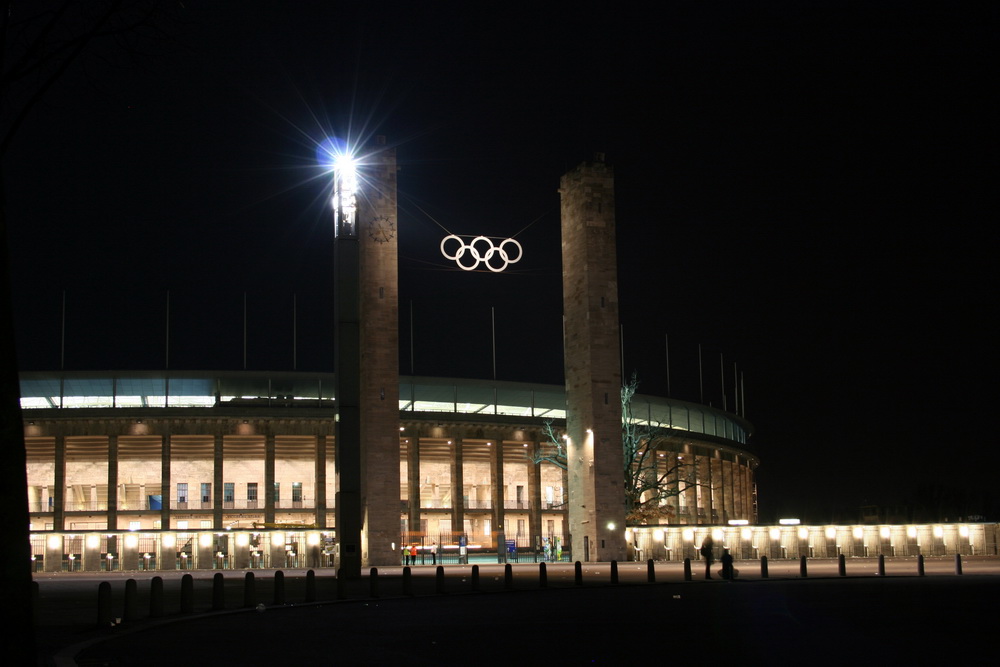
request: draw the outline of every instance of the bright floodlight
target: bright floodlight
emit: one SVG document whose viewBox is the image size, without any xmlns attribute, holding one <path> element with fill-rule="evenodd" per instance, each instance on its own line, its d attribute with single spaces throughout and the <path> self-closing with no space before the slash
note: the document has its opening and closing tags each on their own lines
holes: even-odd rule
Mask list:
<svg viewBox="0 0 1000 667">
<path fill-rule="evenodd" d="M 317 148 L 317 158 L 320 163 L 333 171 L 333 194 L 331 203 L 335 213 L 335 232 L 338 237 L 356 237 L 356 197 L 358 189 L 358 161 L 346 144 L 331 138 L 324 141 Z"/>
</svg>

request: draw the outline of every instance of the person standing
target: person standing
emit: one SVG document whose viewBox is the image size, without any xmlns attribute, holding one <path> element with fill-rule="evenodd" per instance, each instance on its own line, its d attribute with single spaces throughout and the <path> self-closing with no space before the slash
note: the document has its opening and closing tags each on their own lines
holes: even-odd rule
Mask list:
<svg viewBox="0 0 1000 667">
<path fill-rule="evenodd" d="M 714 541 L 710 534 L 705 538 L 700 549 L 700 553 L 706 564 L 705 579 L 712 579 L 711 574 L 711 567 L 714 561 Z"/>
<path fill-rule="evenodd" d="M 416 565 L 417 552 L 417 548 L 414 543 L 410 548 L 410 559 L 412 565 Z"/>
<path fill-rule="evenodd" d="M 430 551 L 432 558 L 432 565 L 436 565 L 436 561 L 437 547 L 436 542 L 432 542 L 430 547 Z"/>
</svg>

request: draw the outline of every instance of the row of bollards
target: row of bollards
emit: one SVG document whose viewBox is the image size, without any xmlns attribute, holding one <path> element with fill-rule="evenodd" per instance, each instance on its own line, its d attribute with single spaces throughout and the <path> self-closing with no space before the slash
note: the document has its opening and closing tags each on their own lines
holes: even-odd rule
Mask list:
<svg viewBox="0 0 1000 667">
<path fill-rule="evenodd" d="M 102 582 L 98 588 L 98 626 L 107 627 L 117 622 L 113 615 L 111 587 L 110 582 Z M 165 615 L 163 579 L 157 575 L 150 581 L 149 614 L 150 618 L 159 618 Z M 130 622 L 139 619 L 137 583 L 134 579 L 127 579 L 125 586 L 125 594 L 122 621 Z M 180 614 L 191 614 L 194 609 L 193 576 L 186 573 L 181 579 L 180 602 Z M 255 574 L 247 571 L 244 578 L 243 608 L 255 608 L 264 605 L 258 600 Z M 213 578 L 211 610 L 220 611 L 226 609 L 223 573 L 216 573 Z M 275 572 L 273 582 L 273 606 L 286 605 L 285 574 L 280 570 Z M 314 570 L 307 570 L 305 585 L 305 602 L 316 602 L 316 576 Z M 373 566 L 369 573 L 369 597 L 379 598 L 379 569 Z M 403 567 L 402 586 L 404 596 L 414 596 L 411 567 Z M 435 593 L 441 595 L 446 593 L 444 566 L 438 565 L 435 572 Z M 512 564 L 504 564 L 504 590 L 514 590 Z M 347 598 L 344 578 L 338 570 L 336 581 L 336 599 L 343 600 Z M 539 563 L 538 574 L 539 588 L 548 588 L 547 564 Z M 480 589 L 479 565 L 473 565 L 471 572 L 471 590 L 477 593 Z M 574 585 L 583 586 L 583 565 L 577 560 L 574 564 Z M 610 581 L 613 586 L 619 584 L 618 562 L 613 559 L 610 563 Z M 690 557 L 683 560 L 684 581 L 692 581 L 692 566 Z M 654 561 L 650 558 L 647 562 L 647 583 L 656 583 Z M 847 576 L 846 559 L 841 553 L 838 557 L 838 575 L 843 577 Z M 767 555 L 760 557 L 760 577 L 769 578 Z M 800 578 L 808 577 L 807 557 L 802 555 L 799 562 Z M 884 555 L 879 555 L 877 563 L 877 576 L 884 577 L 886 573 Z M 917 555 L 917 576 L 925 576 L 924 555 Z M 955 554 L 955 575 L 963 574 L 961 555 Z"/>
</svg>

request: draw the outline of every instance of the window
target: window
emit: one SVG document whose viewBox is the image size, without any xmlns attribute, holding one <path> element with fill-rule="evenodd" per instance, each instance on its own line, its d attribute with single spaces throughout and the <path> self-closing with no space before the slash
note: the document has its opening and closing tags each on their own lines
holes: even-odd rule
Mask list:
<svg viewBox="0 0 1000 667">
<path fill-rule="evenodd" d="M 223 498 L 224 508 L 233 508 L 235 496 L 235 484 L 230 482 L 224 484 L 224 489 Z"/>
<path fill-rule="evenodd" d="M 525 533 L 525 519 L 517 519 L 517 535 L 520 536 Z"/>
<path fill-rule="evenodd" d="M 202 502 L 210 504 L 212 503 L 212 483 L 201 483 L 201 490 Z"/>
<path fill-rule="evenodd" d="M 280 482 L 274 482 L 273 489 L 273 499 L 275 504 L 278 505 L 280 502 Z"/>
<path fill-rule="evenodd" d="M 210 520 L 201 520 L 200 523 L 200 527 L 203 529 L 211 529 L 212 527 L 212 521 Z"/>
<path fill-rule="evenodd" d="M 247 483 L 247 500 L 250 501 L 256 502 L 258 498 L 258 483 Z"/>
<path fill-rule="evenodd" d="M 292 498 L 293 504 L 297 503 L 301 504 L 302 500 L 302 482 L 293 482 L 292 487 Z"/>
<path fill-rule="evenodd" d="M 547 520 L 547 533 L 549 537 L 553 537 L 555 532 L 554 527 L 554 520 Z"/>
<path fill-rule="evenodd" d="M 181 520 L 177 521 L 177 529 L 182 530 L 187 530 L 188 528 L 189 522 L 185 520 Z"/>
<path fill-rule="evenodd" d="M 188 483 L 177 483 L 177 503 L 188 503 Z"/>
<path fill-rule="evenodd" d="M 139 521 L 129 521 L 129 530 L 132 531 L 136 531 L 140 529 L 141 527 L 141 522 Z"/>
</svg>

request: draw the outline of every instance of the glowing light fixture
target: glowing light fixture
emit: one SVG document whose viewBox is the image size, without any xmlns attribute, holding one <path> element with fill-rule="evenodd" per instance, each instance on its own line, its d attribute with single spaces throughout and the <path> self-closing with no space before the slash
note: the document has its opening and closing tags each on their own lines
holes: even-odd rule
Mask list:
<svg viewBox="0 0 1000 667">
<path fill-rule="evenodd" d="M 798 535 L 799 539 L 803 540 L 807 539 L 809 535 L 809 531 L 807 527 L 803 526 L 798 529 Z"/>
<path fill-rule="evenodd" d="M 781 532 L 780 528 L 774 527 L 770 529 L 769 534 L 770 539 L 775 541 L 779 540 L 781 536 Z"/>
<path fill-rule="evenodd" d="M 732 526 L 744 526 L 749 524 L 749 521 L 746 519 L 733 519 L 728 521 L 728 524 Z"/>
<path fill-rule="evenodd" d="M 170 533 L 162 534 L 161 542 L 162 546 L 167 548 L 171 548 L 175 547 L 176 543 L 176 536 Z"/>
<path fill-rule="evenodd" d="M 836 528 L 831 526 L 825 529 L 825 537 L 830 540 L 836 539 Z"/>
<path fill-rule="evenodd" d="M 209 533 L 203 533 L 199 535 L 199 545 L 202 547 L 207 547 L 212 545 L 212 540 L 213 536 Z"/>
<path fill-rule="evenodd" d="M 863 528 L 859 526 L 855 526 L 852 530 L 852 534 L 854 538 L 859 540 L 863 538 L 864 532 Z"/>
<path fill-rule="evenodd" d="M 943 527 L 941 526 L 934 526 L 933 530 L 933 534 L 935 538 L 943 538 Z"/>
<path fill-rule="evenodd" d="M 787 518 L 785 519 L 779 519 L 779 525 L 800 525 L 800 520 L 796 518 Z"/>
<path fill-rule="evenodd" d="M 889 526 L 882 526 L 879 531 L 880 537 L 884 539 L 889 539 L 891 532 Z"/>
<path fill-rule="evenodd" d="M 906 532 L 907 536 L 910 538 L 915 538 L 917 535 L 917 530 L 915 526 L 908 526 Z"/>
</svg>

